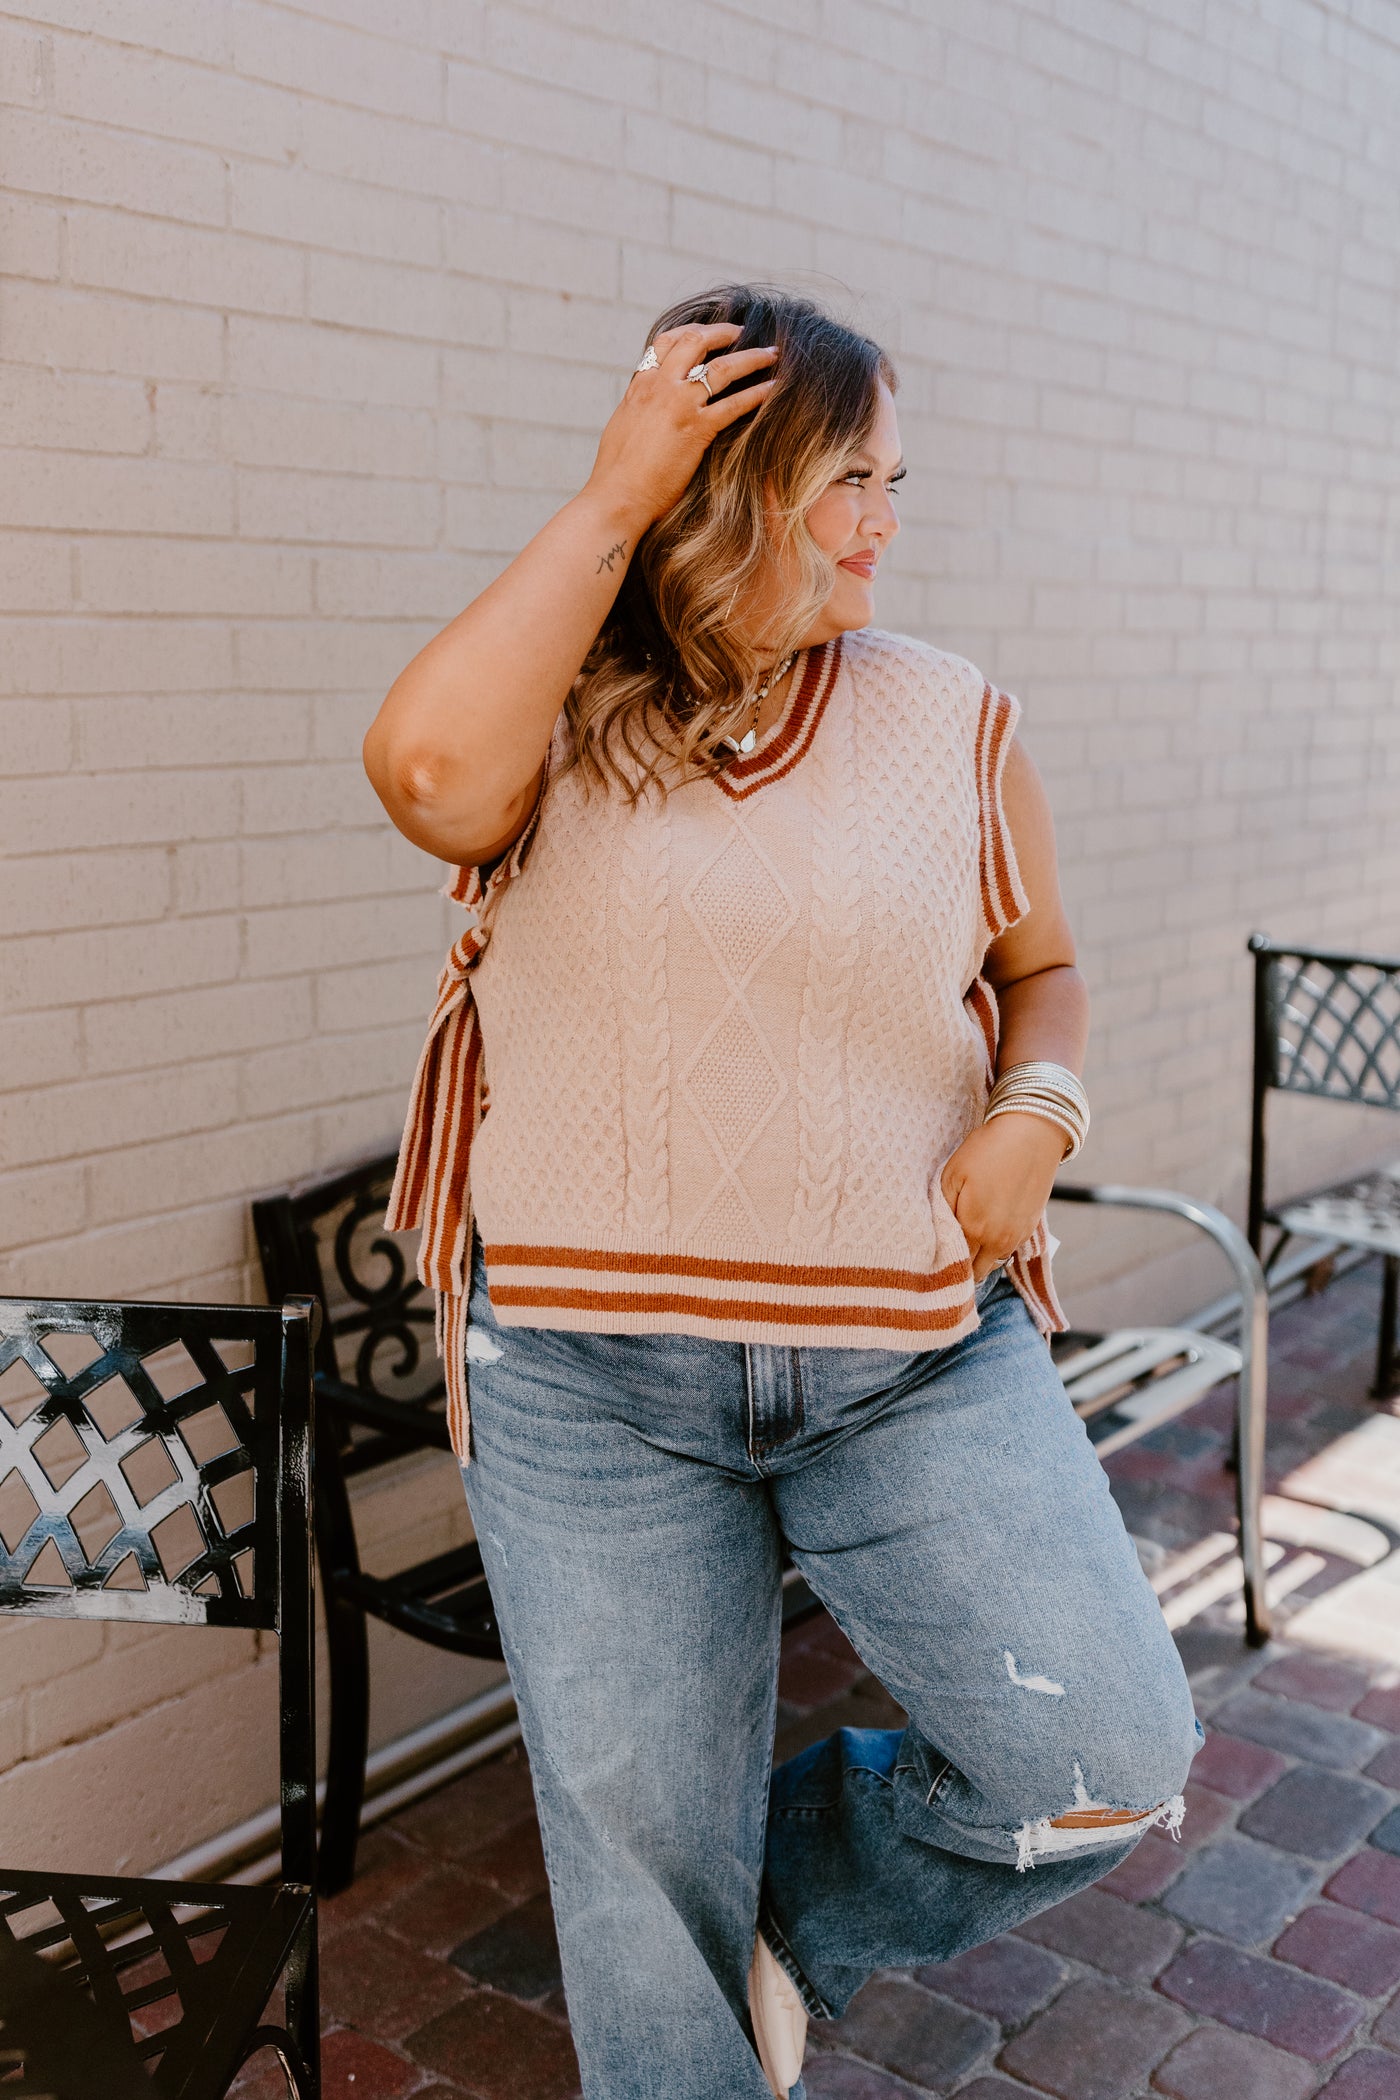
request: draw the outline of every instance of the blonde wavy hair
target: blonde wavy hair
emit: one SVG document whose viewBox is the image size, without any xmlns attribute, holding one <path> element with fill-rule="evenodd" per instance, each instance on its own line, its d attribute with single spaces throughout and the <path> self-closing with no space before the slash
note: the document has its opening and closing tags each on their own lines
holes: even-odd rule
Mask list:
<svg viewBox="0 0 1400 2100">
<path fill-rule="evenodd" d="M 568 765 L 580 767 L 590 785 L 620 789 L 633 804 L 652 782 L 664 793 L 670 775 L 716 770 L 733 754 L 719 742 L 746 714 L 764 667 L 793 651 L 832 591 L 836 570 L 805 527 L 805 512 L 848 462 L 865 438 L 876 414 L 878 383 L 896 388 L 896 371 L 882 348 L 804 298 L 758 284 L 728 284 L 681 301 L 660 314 L 646 338 L 687 323 L 735 322 L 743 331 L 727 350 L 778 344 L 774 386 L 759 415 L 743 417 L 717 435 L 680 500 L 641 536 L 610 616 L 591 647 L 565 706 L 573 740 Z M 734 611 L 759 583 L 776 551 L 784 556 L 793 585 L 760 649 L 732 623 Z"/>
</svg>

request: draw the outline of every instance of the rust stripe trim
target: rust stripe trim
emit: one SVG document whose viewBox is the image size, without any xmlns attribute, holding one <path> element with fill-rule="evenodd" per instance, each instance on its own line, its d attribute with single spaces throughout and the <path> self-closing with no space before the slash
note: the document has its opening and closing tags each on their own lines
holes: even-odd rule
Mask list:
<svg viewBox="0 0 1400 2100">
<path fill-rule="evenodd" d="M 986 1075 L 989 1088 L 994 1081 L 999 1027 L 999 1013 L 994 1002 L 994 995 L 983 977 L 979 975 L 973 982 L 966 996 L 965 1004 L 969 1007 L 982 1032 L 986 1061 Z"/>
<path fill-rule="evenodd" d="M 1038 1308 L 1045 1328 L 1054 1330 L 1062 1319 L 1051 1282 L 1047 1261 L 1044 1253 L 1036 1252 L 1026 1264 L 1027 1282 L 1035 1302 L 1033 1310 Z"/>
<path fill-rule="evenodd" d="M 1013 710 L 1005 695 L 997 691 L 995 695 L 996 714 L 989 760 L 989 795 L 996 880 L 1001 909 L 1003 931 L 1018 915 L 1016 886 L 1011 873 L 1008 829 L 1002 804 L 1000 783 L 1007 749 L 1013 732 Z"/>
<path fill-rule="evenodd" d="M 809 750 L 835 684 L 841 660 L 841 636 L 828 643 L 815 646 L 811 652 L 791 715 L 774 743 L 714 775 L 715 782 L 731 800 L 742 800 L 792 771 Z"/>
<path fill-rule="evenodd" d="M 623 1314 L 669 1313 L 719 1321 L 765 1322 L 792 1327 L 834 1327 L 916 1332 L 944 1331 L 962 1323 L 976 1308 L 971 1296 L 953 1306 L 922 1311 L 866 1306 L 817 1306 L 749 1300 L 726 1300 L 672 1293 L 650 1295 L 497 1284 L 489 1285 L 493 1305 Z"/>
<path fill-rule="evenodd" d="M 447 1281 L 466 1192 L 467 1166 L 474 1126 L 476 1073 L 481 1044 L 473 1005 L 458 1007 L 445 1028 L 444 1057 L 448 1063 L 446 1100 L 436 1109 L 441 1121 L 434 1132 L 436 1150 L 428 1198 L 427 1227 L 423 1248 L 424 1259 L 443 1281 Z M 453 1278 L 460 1290 L 463 1279 Z"/>
<path fill-rule="evenodd" d="M 1024 909 L 1002 802 L 1000 784 L 1007 749 L 1014 730 L 1015 709 L 1010 697 L 985 682 L 975 740 L 975 759 L 979 804 L 979 876 L 984 919 L 994 939 L 1018 919 Z"/>
<path fill-rule="evenodd" d="M 821 680 L 828 644 L 820 644 L 809 649 L 798 686 L 785 722 L 774 742 L 748 754 L 737 756 L 725 770 L 725 778 L 742 781 L 764 771 L 776 756 L 782 756 L 798 733 Z"/>
<path fill-rule="evenodd" d="M 760 780 L 742 790 L 739 799 L 758 788 L 783 778 L 794 769 L 810 750 L 836 682 L 841 662 L 841 639 L 839 635 L 831 645 L 830 666 L 826 680 L 810 715 L 806 729 L 799 743 L 788 757 Z"/>
<path fill-rule="evenodd" d="M 767 1283 L 794 1287 L 879 1288 L 926 1293 L 950 1289 L 971 1281 L 971 1265 L 964 1258 L 931 1272 L 885 1267 L 805 1265 L 669 1254 L 660 1255 L 493 1242 L 484 1249 L 487 1266 L 572 1269 L 633 1276 L 684 1277 L 732 1283 Z"/>
</svg>

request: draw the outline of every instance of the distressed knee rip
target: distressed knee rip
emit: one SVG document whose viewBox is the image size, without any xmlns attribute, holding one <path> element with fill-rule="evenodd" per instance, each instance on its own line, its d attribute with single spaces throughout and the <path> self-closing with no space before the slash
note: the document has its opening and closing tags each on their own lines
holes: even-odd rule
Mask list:
<svg viewBox="0 0 1400 2100">
<path fill-rule="evenodd" d="M 1146 1811 L 1124 1810 L 1090 1799 L 1080 1765 L 1074 1764 L 1075 1796 L 1071 1808 L 1057 1817 L 1026 1820 L 1016 1832 L 1018 1872 L 1033 1866 L 1039 1858 L 1133 1842 L 1159 1825 L 1177 1837 L 1185 1811 L 1184 1796 L 1176 1795 Z M 1055 1698 L 1065 1697 L 1064 1685 L 1046 1676 L 1022 1671 L 1009 1648 L 1002 1653 L 1010 1682 L 1025 1690 Z"/>
<path fill-rule="evenodd" d="M 1178 1794 L 1145 1811 L 1125 1810 L 1091 1799 L 1079 1763 L 1074 1764 L 1074 1798 L 1070 1809 L 1057 1816 L 1024 1821 L 1016 1832 L 1017 1872 L 1023 1872 L 1045 1858 L 1135 1842 L 1153 1828 L 1162 1827 L 1176 1838 L 1185 1813 L 1185 1798 Z"/>
</svg>

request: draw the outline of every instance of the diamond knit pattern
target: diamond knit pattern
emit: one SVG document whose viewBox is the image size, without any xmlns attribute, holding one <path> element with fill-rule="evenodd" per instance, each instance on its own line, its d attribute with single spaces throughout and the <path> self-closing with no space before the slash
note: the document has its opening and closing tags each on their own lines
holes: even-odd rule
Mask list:
<svg viewBox="0 0 1400 2100">
<path fill-rule="evenodd" d="M 798 920 L 793 893 L 756 837 L 741 806 L 727 803 L 718 814 L 718 845 L 681 893 L 681 905 L 715 967 L 714 1010 L 677 1076 L 712 1153 L 713 1185 L 681 1225 L 688 1234 L 714 1229 L 717 1214 L 742 1217 L 751 1231 L 762 1239 L 766 1224 L 745 1182 L 748 1156 L 790 1091 L 779 1049 L 766 1032 L 763 1008 L 748 996 L 749 986 Z"/>
<path fill-rule="evenodd" d="M 724 972 L 733 997 L 741 999 L 743 983 L 765 957 L 777 937 L 793 922 L 793 900 L 737 818 L 733 818 L 734 834 L 688 888 L 683 903 Z"/>
<path fill-rule="evenodd" d="M 963 659 L 909 638 L 867 628 L 807 652 L 785 712 L 726 786 L 696 775 L 637 802 L 585 789 L 560 726 L 533 853 L 501 904 L 474 982 L 489 1102 L 471 1158 L 471 1186 L 499 1320 L 621 1334 L 669 1331 L 816 1345 L 918 1347 L 950 1341 L 977 1324 L 966 1244 L 937 1184 L 944 1161 L 984 1113 L 987 1085 L 985 1036 L 963 997 L 982 966 L 990 932 L 985 871 L 992 867 L 1013 911 L 1024 907 L 999 799 L 999 774 L 1018 709 Z"/>
</svg>

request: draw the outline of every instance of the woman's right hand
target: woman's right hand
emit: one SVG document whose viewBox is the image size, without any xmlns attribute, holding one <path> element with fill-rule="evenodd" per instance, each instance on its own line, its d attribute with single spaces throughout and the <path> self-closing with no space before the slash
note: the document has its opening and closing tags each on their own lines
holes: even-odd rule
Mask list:
<svg viewBox="0 0 1400 2100">
<path fill-rule="evenodd" d="M 634 372 L 621 401 L 602 431 L 595 464 L 584 489 L 631 519 L 637 536 L 679 500 L 716 434 L 759 406 L 775 385 L 772 378 L 757 380 L 727 399 L 711 402 L 703 383 L 686 379 L 686 373 L 705 360 L 712 392 L 717 395 L 734 382 L 771 366 L 778 353 L 774 345 L 713 356 L 742 332 L 739 323 L 692 324 L 658 333 L 653 343 L 659 362 L 655 368 Z"/>
<path fill-rule="evenodd" d="M 528 822 L 558 712 L 612 604 L 642 533 L 680 498 L 717 433 L 762 404 L 774 382 L 761 378 L 716 403 L 685 373 L 742 332 L 736 323 L 720 323 L 665 331 L 655 339 L 658 367 L 632 375 L 621 402 L 605 426 L 590 479 L 475 599 L 422 648 L 396 680 L 365 739 L 366 772 L 395 824 L 413 843 L 451 863 L 480 863 L 506 850 Z M 767 347 L 712 356 L 707 366 L 715 392 L 771 365 L 776 351 Z"/>
</svg>

